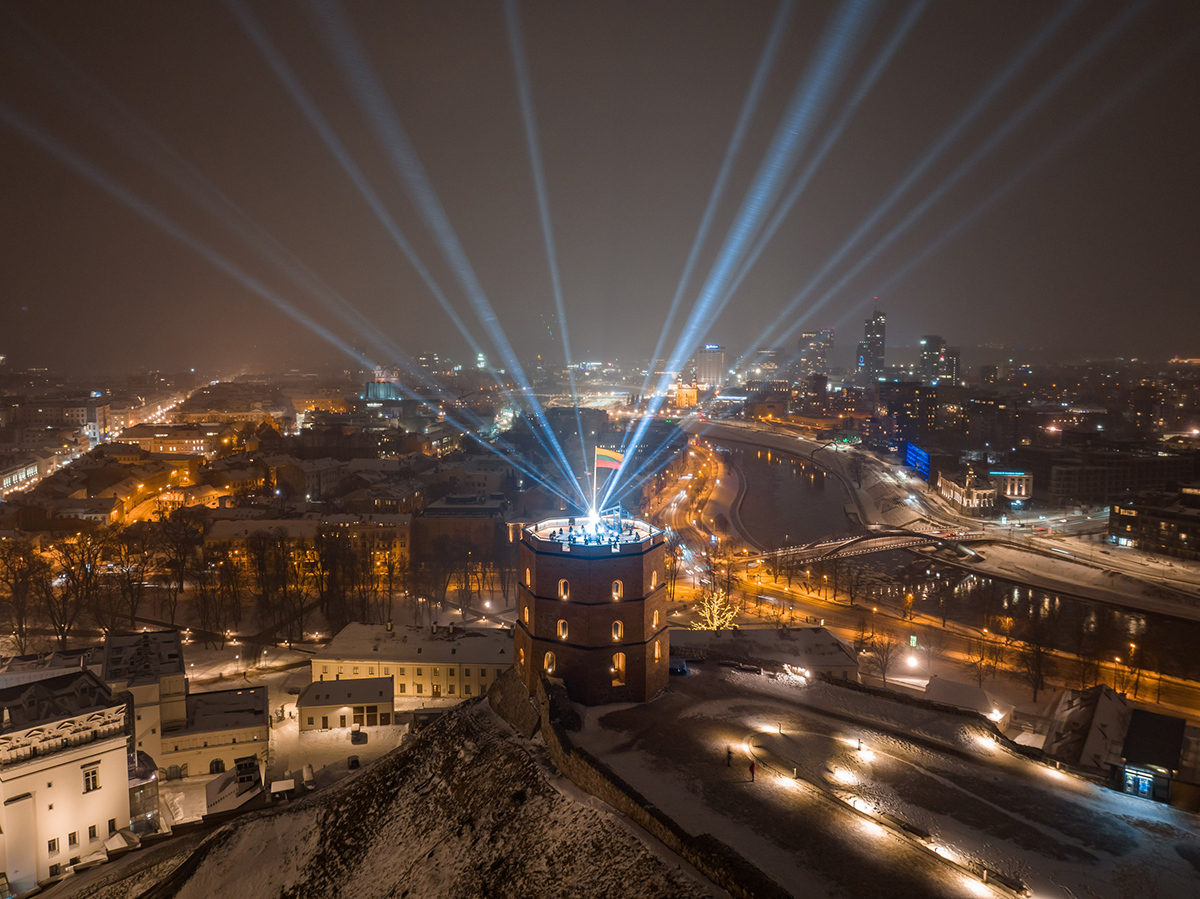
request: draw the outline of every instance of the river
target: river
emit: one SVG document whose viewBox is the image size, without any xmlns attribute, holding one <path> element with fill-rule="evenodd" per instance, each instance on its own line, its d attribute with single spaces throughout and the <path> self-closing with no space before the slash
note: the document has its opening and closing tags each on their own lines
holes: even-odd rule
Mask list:
<svg viewBox="0 0 1200 899">
<path fill-rule="evenodd" d="M 1109 661 L 1118 658 L 1128 666 L 1132 642 L 1134 663 L 1129 677 L 1137 676 L 1136 669 L 1152 670 L 1195 680 L 1200 678 L 1200 622 L 1054 594 L 999 579 L 981 577 L 949 566 L 927 563 L 912 552 L 888 552 L 865 557 L 861 563 L 875 570 L 879 600 L 898 605 L 906 589 L 913 589 L 915 610 L 938 616 L 961 623 L 1001 633 L 1011 627 L 1014 638 L 1033 621 L 1044 622 L 1047 645 L 1084 657 Z M 840 481 L 799 456 L 711 439 L 712 446 L 740 469 L 746 491 L 740 510 L 741 522 L 752 537 L 766 548 L 800 544 L 856 529 L 844 513 L 849 498 Z"/>
</svg>

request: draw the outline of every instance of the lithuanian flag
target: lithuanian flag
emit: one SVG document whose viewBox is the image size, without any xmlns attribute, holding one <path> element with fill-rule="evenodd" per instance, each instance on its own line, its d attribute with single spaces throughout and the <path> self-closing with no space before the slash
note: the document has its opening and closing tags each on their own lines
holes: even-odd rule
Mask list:
<svg viewBox="0 0 1200 899">
<path fill-rule="evenodd" d="M 618 470 L 623 460 L 624 455 L 614 450 L 604 448 L 597 446 L 595 452 L 595 470 L 605 469 Z"/>
</svg>

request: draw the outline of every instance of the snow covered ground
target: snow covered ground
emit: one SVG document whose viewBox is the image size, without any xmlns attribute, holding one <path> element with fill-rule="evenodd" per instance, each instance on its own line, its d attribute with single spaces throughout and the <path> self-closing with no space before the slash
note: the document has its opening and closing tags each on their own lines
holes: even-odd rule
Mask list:
<svg viewBox="0 0 1200 899">
<path fill-rule="evenodd" d="M 576 740 L 693 832 L 708 831 L 730 843 L 796 895 L 889 897 L 989 895 L 992 889 L 907 840 L 827 798 L 830 793 L 882 822 L 888 814 L 928 833 L 940 854 L 977 870 L 980 865 L 1025 882 L 1035 897 L 1111 897 L 1115 899 L 1157 899 L 1200 896 L 1200 821 L 1187 813 L 1111 791 L 1031 761 L 1002 747 L 986 730 L 963 719 L 824 684 L 741 673 L 708 664 L 692 676 L 672 679 L 670 691 L 648 705 L 585 710 L 585 730 Z M 757 762 L 756 782 L 750 783 L 749 763 Z"/>
<path fill-rule="evenodd" d="M 136 852 L 122 862 L 128 879 L 115 879 L 116 868 L 69 879 L 53 889 L 53 899 L 153 899 L 236 896 L 240 899 L 276 899 L 281 896 L 429 899 L 488 896 L 497 899 L 546 899 L 579 895 L 597 899 L 719 899 L 722 895 L 687 867 L 679 864 L 591 796 L 575 796 L 542 766 L 540 743 L 521 740 L 481 701 L 458 708 L 414 737 L 410 743 L 332 788 L 278 808 L 248 815 L 206 836 L 200 845 L 183 843 L 146 851 L 146 862 L 135 863 Z"/>
</svg>

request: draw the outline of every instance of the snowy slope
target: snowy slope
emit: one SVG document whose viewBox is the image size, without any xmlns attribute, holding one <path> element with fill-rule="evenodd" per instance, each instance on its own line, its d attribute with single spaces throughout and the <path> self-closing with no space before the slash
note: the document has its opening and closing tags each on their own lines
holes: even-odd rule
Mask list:
<svg viewBox="0 0 1200 899">
<path fill-rule="evenodd" d="M 168 876 L 145 892 L 133 892 L 120 883 L 91 894 L 98 899 L 133 897 L 195 899 L 229 896 L 250 899 L 302 896 L 415 899 L 486 897 L 701 897 L 713 895 L 711 884 L 698 882 L 658 856 L 610 812 L 574 800 L 551 784 L 531 752 L 535 746 L 516 737 L 485 704 L 477 703 L 451 711 L 404 746 L 338 786 L 277 810 L 254 814 L 226 826 L 209 837 Z"/>
</svg>

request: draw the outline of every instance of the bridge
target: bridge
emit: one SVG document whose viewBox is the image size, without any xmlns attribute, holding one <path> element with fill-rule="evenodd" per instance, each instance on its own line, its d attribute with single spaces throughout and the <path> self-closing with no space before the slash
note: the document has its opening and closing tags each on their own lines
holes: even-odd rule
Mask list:
<svg viewBox="0 0 1200 899">
<path fill-rule="evenodd" d="M 803 562 L 811 562 L 928 545 L 935 545 L 952 549 L 961 554 L 969 554 L 963 544 L 987 539 L 983 531 L 956 531 L 936 530 L 922 531 L 900 528 L 881 528 L 844 538 L 823 539 L 802 545 L 787 547 L 748 557 L 752 560 L 776 559 Z"/>
</svg>

